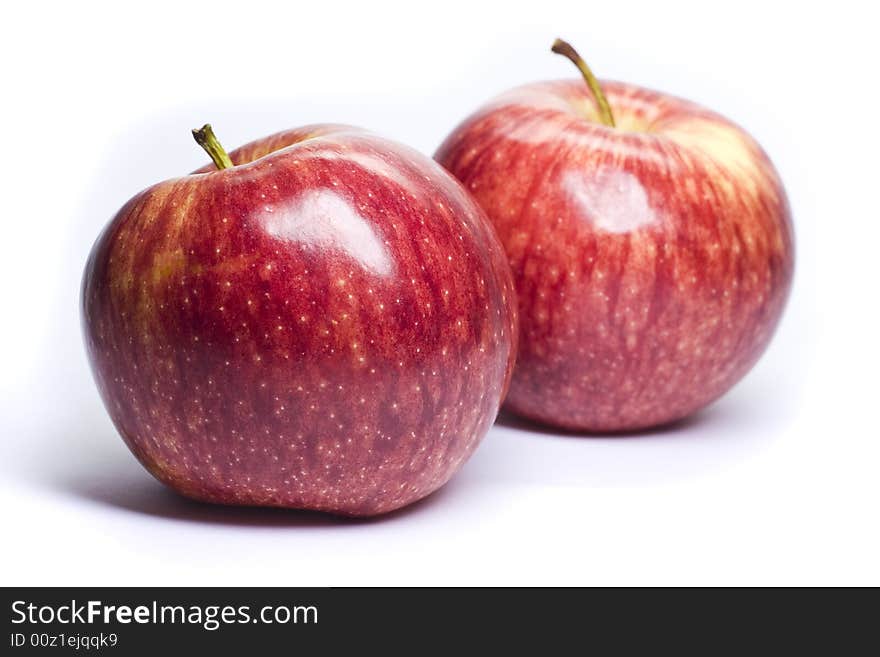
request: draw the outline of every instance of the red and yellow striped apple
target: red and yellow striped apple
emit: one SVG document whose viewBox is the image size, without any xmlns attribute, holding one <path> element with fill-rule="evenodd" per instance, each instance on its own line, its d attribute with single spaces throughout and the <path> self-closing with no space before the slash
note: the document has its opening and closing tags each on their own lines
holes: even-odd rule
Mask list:
<svg viewBox="0 0 880 657">
<path fill-rule="evenodd" d="M 794 253 L 789 205 L 779 176 L 760 146 L 736 124 L 691 102 L 628 84 L 598 81 L 570 45 L 558 40 L 553 50 L 575 61 L 585 80 L 542 82 L 520 87 L 498 97 L 461 123 L 438 149 L 435 158 L 464 183 L 485 210 L 498 231 L 513 270 L 518 295 L 521 327 L 518 359 L 506 405 L 513 412 L 541 422 L 574 430 L 621 431 L 655 426 L 687 416 L 722 395 L 750 369 L 768 344 L 782 313 L 792 280 Z"/>
<path fill-rule="evenodd" d="M 482 211 L 457 181 L 429 158 L 387 140 L 344 126 L 320 125 L 279 133 L 226 155 L 207 126 L 194 134 L 216 163 L 199 172 L 157 184 L 132 198 L 102 232 L 87 262 L 82 289 L 83 323 L 88 354 L 103 401 L 124 441 L 149 472 L 181 494 L 208 502 L 300 508 L 360 516 L 389 512 L 424 497 L 445 483 L 471 454 L 491 426 L 508 384 L 516 345 L 515 293 L 502 247 Z"/>
</svg>

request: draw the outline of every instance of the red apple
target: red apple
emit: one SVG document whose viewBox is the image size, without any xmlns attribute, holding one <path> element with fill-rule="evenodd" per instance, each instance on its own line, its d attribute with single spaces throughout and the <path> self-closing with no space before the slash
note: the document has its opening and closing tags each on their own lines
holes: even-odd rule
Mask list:
<svg viewBox="0 0 880 657">
<path fill-rule="evenodd" d="M 510 380 L 516 342 L 514 290 L 503 250 L 484 214 L 456 180 L 430 159 L 393 142 L 344 126 L 317 125 L 272 135 L 226 155 L 208 128 L 193 132 L 219 166 L 157 184 L 129 200 L 99 237 L 86 264 L 82 292 L 83 323 L 88 354 L 103 401 L 124 441 L 149 472 L 181 494 L 207 502 L 311 509 L 356 516 L 384 513 L 416 501 L 442 486 L 472 453 L 491 426 Z"/>
<path fill-rule="evenodd" d="M 751 368 L 768 344 L 783 310 L 793 274 L 793 235 L 788 201 L 778 174 L 758 144 L 734 123 L 689 101 L 619 82 L 598 83 L 568 43 L 558 41 L 553 49 L 576 62 L 587 80 L 540 82 L 506 92 L 465 120 L 443 143 L 434 157 L 465 184 L 495 224 L 512 267 L 519 300 L 520 340 L 518 359 L 506 405 L 514 413 L 551 425 L 587 432 L 632 430 L 667 423 L 691 414 L 723 394 Z"/>
</svg>

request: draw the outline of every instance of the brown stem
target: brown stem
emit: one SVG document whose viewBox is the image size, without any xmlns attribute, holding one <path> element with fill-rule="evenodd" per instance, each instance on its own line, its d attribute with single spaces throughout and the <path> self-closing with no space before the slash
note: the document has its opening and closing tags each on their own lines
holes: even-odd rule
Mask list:
<svg viewBox="0 0 880 657">
<path fill-rule="evenodd" d="M 227 153 L 215 136 L 210 124 L 206 124 L 202 128 L 191 130 L 195 140 L 207 153 L 219 170 L 233 167 L 234 166 Z"/>
<path fill-rule="evenodd" d="M 582 74 L 589 88 L 597 103 L 599 109 L 600 119 L 604 125 L 611 127 L 615 126 L 613 115 L 609 104 L 600 86 L 598 81 L 584 60 L 570 44 L 563 40 L 557 38 L 554 42 L 551 48 L 552 52 L 563 55 L 573 62 L 578 68 Z"/>
</svg>

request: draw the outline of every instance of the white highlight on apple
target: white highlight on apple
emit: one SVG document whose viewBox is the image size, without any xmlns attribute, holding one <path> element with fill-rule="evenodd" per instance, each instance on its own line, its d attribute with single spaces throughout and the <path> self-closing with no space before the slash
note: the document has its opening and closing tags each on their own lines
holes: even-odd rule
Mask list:
<svg viewBox="0 0 880 657">
<path fill-rule="evenodd" d="M 367 270 L 385 277 L 392 273 L 393 266 L 384 245 L 371 226 L 344 197 L 328 189 L 306 191 L 288 207 L 267 208 L 262 217 L 262 225 L 267 233 L 279 239 L 295 242 L 311 247 L 331 248 L 347 254 Z"/>
</svg>

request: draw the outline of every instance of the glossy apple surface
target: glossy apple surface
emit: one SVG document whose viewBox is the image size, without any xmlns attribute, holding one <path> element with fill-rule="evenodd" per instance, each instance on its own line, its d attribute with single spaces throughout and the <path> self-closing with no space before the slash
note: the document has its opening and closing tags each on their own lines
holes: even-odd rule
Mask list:
<svg viewBox="0 0 880 657">
<path fill-rule="evenodd" d="M 621 431 L 655 426 L 687 416 L 722 395 L 750 369 L 768 344 L 784 308 L 793 273 L 793 239 L 789 205 L 779 176 L 758 144 L 733 122 L 687 101 L 622 83 L 602 84 L 618 126 L 611 128 L 599 123 L 598 107 L 583 80 L 533 83 L 502 95 L 464 121 L 439 148 L 435 158 L 460 179 L 485 210 L 499 233 L 514 273 L 520 309 L 520 349 L 507 404 L 513 412 L 550 425 L 585 431 Z"/>
<path fill-rule="evenodd" d="M 432 160 L 404 147 L 356 129 L 324 125 L 279 133 L 230 153 L 235 167 L 193 174 L 157 184 L 131 199 L 102 232 L 87 262 L 82 289 L 83 322 L 88 354 L 102 398 L 120 434 L 141 463 L 157 478 L 185 496 L 209 502 L 321 510 L 346 515 L 371 515 L 390 511 L 424 497 L 445 483 L 471 454 L 492 424 L 510 379 L 516 343 L 515 303 L 511 277 L 501 246 L 481 210 L 455 180 Z"/>
</svg>

